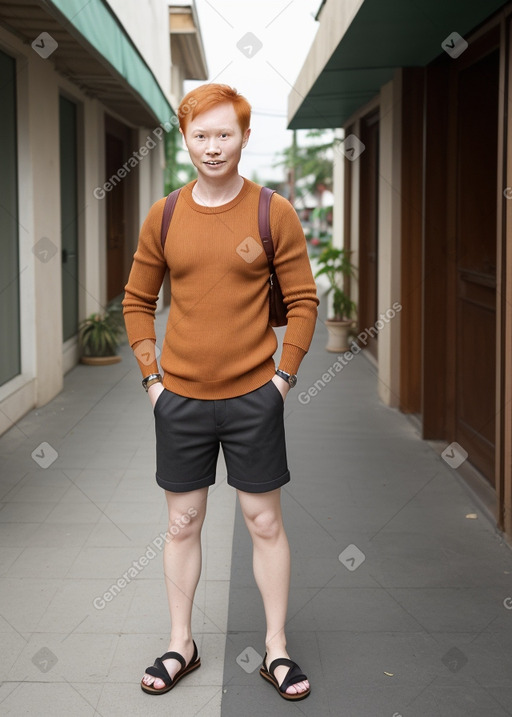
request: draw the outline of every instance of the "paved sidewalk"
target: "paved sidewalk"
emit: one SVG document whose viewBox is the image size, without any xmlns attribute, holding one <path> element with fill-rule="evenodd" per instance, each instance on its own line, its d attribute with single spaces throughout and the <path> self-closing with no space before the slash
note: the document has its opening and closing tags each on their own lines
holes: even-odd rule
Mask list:
<svg viewBox="0 0 512 717">
<path fill-rule="evenodd" d="M 203 535 L 204 567 L 194 612 L 194 629 L 203 665 L 174 691 L 158 699 L 143 694 L 137 686 L 145 666 L 166 649 L 169 622 L 162 576 L 159 534 L 167 527 L 164 497 L 154 480 L 154 442 L 152 413 L 128 346 L 122 347 L 123 363 L 105 368 L 78 366 L 66 376 L 64 391 L 46 407 L 31 412 L 0 440 L 0 642 L 0 715 L 102 716 L 179 714 L 183 717 L 257 717 L 302 714 L 318 717 L 504 717 L 512 714 L 512 609 L 512 556 L 454 471 L 420 438 L 409 419 L 378 402 L 375 368 L 359 354 L 306 405 L 302 392 L 315 383 L 337 358 L 324 351 L 325 328 L 319 321 L 313 344 L 300 373 L 300 384 L 288 397 L 285 409 L 292 482 L 282 490 L 285 518 L 293 556 L 288 632 L 290 653 L 310 676 L 313 690 L 307 701 L 286 704 L 258 674 L 264 630 L 262 605 L 252 576 L 250 540 L 220 462 L 216 488 L 210 490 L 208 514 Z M 109 589 L 127 574 L 123 588 Z"/>
<path fill-rule="evenodd" d="M 0 714 L 63 717 L 168 715 L 171 709 L 184 716 L 214 717 L 220 714 L 235 494 L 226 484 L 222 460 L 215 489 L 210 489 L 208 514 L 203 530 L 203 575 L 197 590 L 193 620 L 203 666 L 170 694 L 157 698 L 144 694 L 138 685 L 146 666 L 168 649 L 169 618 L 162 571 L 162 534 L 168 526 L 164 494 L 155 481 L 153 417 L 149 401 L 140 384 L 140 372 L 127 344 L 121 348 L 122 363 L 108 367 L 77 366 L 66 376 L 64 391 L 48 405 L 29 414 L 0 439 L 0 641 Z M 157 316 L 157 335 L 163 334 L 166 317 Z"/>
<path fill-rule="evenodd" d="M 512 555 L 457 474 L 426 442 L 421 441 L 412 422 L 398 411 L 385 407 L 377 398 L 377 374 L 370 361 L 360 354 L 331 379 L 308 404 L 301 393 L 317 382 L 337 358 L 324 350 L 327 329 L 318 321 L 314 342 L 301 370 L 297 393 L 288 394 L 285 411 L 292 482 L 282 490 L 285 520 L 292 549 L 292 582 L 288 626 L 288 651 L 311 679 L 312 693 L 304 702 L 287 703 L 258 675 L 258 655 L 263 655 L 264 619 L 260 598 L 251 574 L 249 539 L 238 510 L 235 524 L 222 717 L 278 717 L 293 714 L 341 717 L 499 717 L 512 716 L 512 608 L 512 577 Z"/>
</svg>

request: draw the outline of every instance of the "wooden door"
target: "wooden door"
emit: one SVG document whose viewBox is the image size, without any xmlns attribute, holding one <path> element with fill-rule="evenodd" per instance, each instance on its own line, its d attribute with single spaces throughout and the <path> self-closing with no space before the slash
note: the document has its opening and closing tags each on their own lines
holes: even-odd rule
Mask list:
<svg viewBox="0 0 512 717">
<path fill-rule="evenodd" d="M 378 111 L 361 120 L 361 140 L 365 145 L 365 150 L 359 158 L 360 166 L 360 215 L 359 219 L 360 231 L 359 262 L 359 333 L 373 327 L 378 319 L 378 212 L 379 190 L 379 116 Z M 368 335 L 367 349 L 377 360 L 377 335 L 373 336 Z"/>
<path fill-rule="evenodd" d="M 496 335 L 497 180 L 499 75 L 499 53 L 497 48 L 461 70 L 456 75 L 456 145 L 453 149 L 456 153 L 455 223 L 454 264 L 451 276 L 454 322 L 452 374 L 453 379 L 455 439 L 468 453 L 471 461 L 494 486 L 495 436 Z"/>
</svg>

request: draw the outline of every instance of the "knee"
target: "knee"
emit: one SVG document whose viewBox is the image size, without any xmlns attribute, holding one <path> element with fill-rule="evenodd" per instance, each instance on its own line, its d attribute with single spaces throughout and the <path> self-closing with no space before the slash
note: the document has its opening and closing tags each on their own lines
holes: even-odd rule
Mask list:
<svg viewBox="0 0 512 717">
<path fill-rule="evenodd" d="M 196 510 L 195 514 L 191 514 L 190 512 L 175 514 L 171 514 L 169 517 L 168 533 L 171 540 L 176 541 L 181 541 L 195 537 L 200 534 L 202 521 Z"/>
<path fill-rule="evenodd" d="M 266 540 L 273 540 L 278 537 L 282 529 L 282 522 L 281 517 L 272 511 L 264 511 L 252 517 L 249 522 L 250 531 L 253 537 Z"/>
</svg>

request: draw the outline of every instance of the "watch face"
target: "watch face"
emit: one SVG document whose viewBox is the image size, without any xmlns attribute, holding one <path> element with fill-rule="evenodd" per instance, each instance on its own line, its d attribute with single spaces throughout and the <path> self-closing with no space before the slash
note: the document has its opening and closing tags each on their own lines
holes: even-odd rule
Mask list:
<svg viewBox="0 0 512 717">
<path fill-rule="evenodd" d="M 288 381 L 290 388 L 296 387 L 295 386 L 297 382 L 297 376 L 293 374 L 291 376 L 290 374 Z"/>
</svg>

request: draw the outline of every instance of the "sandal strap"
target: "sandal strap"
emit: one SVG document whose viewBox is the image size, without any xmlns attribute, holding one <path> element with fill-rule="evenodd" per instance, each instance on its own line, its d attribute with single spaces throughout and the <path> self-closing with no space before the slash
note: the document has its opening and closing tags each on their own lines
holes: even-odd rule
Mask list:
<svg viewBox="0 0 512 717">
<path fill-rule="evenodd" d="M 167 652 L 159 658 L 161 661 L 169 659 L 174 659 L 180 662 L 182 668 L 183 668 L 187 665 L 186 664 L 185 660 L 182 655 L 174 651 L 169 651 L 171 652 Z"/>
<path fill-rule="evenodd" d="M 146 668 L 145 672 L 153 677 L 161 679 L 164 683 L 167 688 L 172 684 L 172 679 L 166 669 L 165 666 L 160 658 L 156 658 L 153 666 Z"/>
<path fill-rule="evenodd" d="M 182 655 L 174 651 L 164 653 L 161 657 L 156 658 L 153 666 L 146 668 L 145 672 L 153 677 L 161 679 L 167 688 L 172 684 L 173 680 L 170 676 L 162 660 L 175 659 L 180 663 L 182 671 L 186 666 L 186 661 Z M 194 648 L 194 652 L 189 665 L 195 662 L 198 656 L 198 650 L 195 641 L 193 641 Z"/>
<path fill-rule="evenodd" d="M 291 660 L 287 658 L 278 658 L 271 662 L 267 670 L 274 676 L 274 672 L 276 667 L 281 666 L 286 666 L 290 668 L 297 664 Z"/>
<path fill-rule="evenodd" d="M 299 666 L 292 660 L 285 658 L 278 658 L 273 661 L 269 667 L 269 672 L 275 679 L 275 668 L 279 666 L 287 666 L 289 669 L 282 683 L 279 687 L 279 691 L 283 693 L 291 686 L 299 682 L 307 680 L 307 676 L 303 674 Z"/>
</svg>

